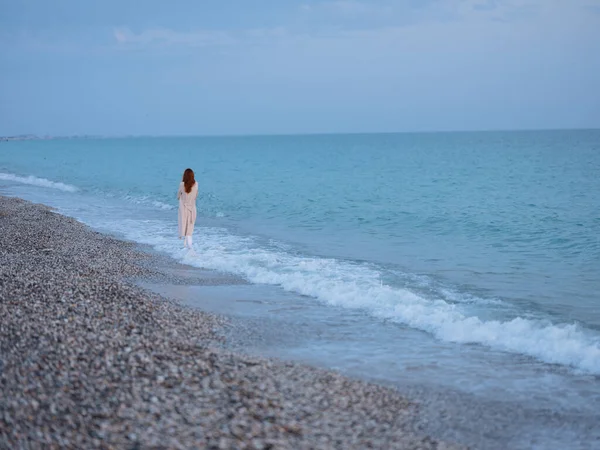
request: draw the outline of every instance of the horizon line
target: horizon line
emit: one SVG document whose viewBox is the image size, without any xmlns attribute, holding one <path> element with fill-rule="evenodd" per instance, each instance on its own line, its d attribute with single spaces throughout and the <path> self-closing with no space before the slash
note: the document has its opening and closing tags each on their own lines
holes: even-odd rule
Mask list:
<svg viewBox="0 0 600 450">
<path fill-rule="evenodd" d="M 6 135 L 0 135 L 0 140 L 13 140 L 58 139 L 99 138 L 106 139 L 129 138 L 219 138 L 242 137 L 292 137 L 315 136 L 363 135 L 382 135 L 405 134 L 444 134 L 477 133 L 517 132 L 568 131 L 599 131 L 600 127 L 531 128 L 511 129 L 474 129 L 454 130 L 388 131 L 355 131 L 343 132 L 339 131 L 319 132 L 293 132 L 271 133 L 219 133 L 195 134 L 191 133 L 171 134 L 93 134 L 89 133 L 71 134 L 47 134 L 25 133 Z"/>
</svg>

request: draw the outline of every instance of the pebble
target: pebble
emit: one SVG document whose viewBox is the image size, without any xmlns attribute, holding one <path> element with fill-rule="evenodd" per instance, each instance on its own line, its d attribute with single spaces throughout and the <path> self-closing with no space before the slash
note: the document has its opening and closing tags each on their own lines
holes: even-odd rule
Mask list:
<svg viewBox="0 0 600 450">
<path fill-rule="evenodd" d="M 146 291 L 128 280 L 169 278 L 169 274 L 157 274 L 151 263 L 153 257 L 135 245 L 97 232 L 42 205 L 0 196 L 0 419 L 0 448 L 151 448 L 355 449 L 370 448 L 393 449 L 457 449 L 461 447 L 424 436 L 407 420 L 418 412 L 418 407 L 392 389 L 344 377 L 336 373 L 301 365 L 263 359 L 225 350 L 217 344 L 222 338 L 218 331 L 224 324 L 223 318 L 186 307 Z"/>
</svg>

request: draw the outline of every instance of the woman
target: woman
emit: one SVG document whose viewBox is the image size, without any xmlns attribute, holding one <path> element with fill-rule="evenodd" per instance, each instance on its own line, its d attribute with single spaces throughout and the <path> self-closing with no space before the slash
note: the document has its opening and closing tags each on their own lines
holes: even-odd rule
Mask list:
<svg viewBox="0 0 600 450">
<path fill-rule="evenodd" d="M 195 180 L 193 170 L 189 168 L 184 171 L 182 182 L 180 184 L 177 195 L 179 202 L 178 223 L 179 237 L 184 239 L 184 246 L 192 250 L 192 236 L 197 215 L 196 206 L 196 200 L 198 193 L 198 186 Z"/>
</svg>

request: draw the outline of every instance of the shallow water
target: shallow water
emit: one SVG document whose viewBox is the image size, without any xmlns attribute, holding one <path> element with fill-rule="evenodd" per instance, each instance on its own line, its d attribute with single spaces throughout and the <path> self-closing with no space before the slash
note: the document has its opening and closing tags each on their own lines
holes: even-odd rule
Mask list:
<svg viewBox="0 0 600 450">
<path fill-rule="evenodd" d="M 226 336 L 228 346 L 247 352 L 301 362 L 337 370 L 345 374 L 393 386 L 420 404 L 419 428 L 436 437 L 469 445 L 474 448 L 501 449 L 562 448 L 577 449 L 592 448 L 600 438 L 600 411 L 597 406 L 600 400 L 596 377 L 588 375 L 575 376 L 558 366 L 551 370 L 526 358 L 506 353 L 491 354 L 478 346 L 463 347 L 460 352 L 451 344 L 437 342 L 422 332 L 387 321 L 383 323 L 358 312 L 329 307 L 271 286 L 251 285 L 170 285 L 145 282 L 142 286 L 167 297 L 176 299 L 187 305 L 227 316 L 233 321 Z"/>
</svg>

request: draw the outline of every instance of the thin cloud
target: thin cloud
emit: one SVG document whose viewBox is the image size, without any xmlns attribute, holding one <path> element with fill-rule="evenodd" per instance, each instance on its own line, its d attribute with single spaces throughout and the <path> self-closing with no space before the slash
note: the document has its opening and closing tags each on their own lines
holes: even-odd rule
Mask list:
<svg viewBox="0 0 600 450">
<path fill-rule="evenodd" d="M 429 42 L 432 36 L 452 30 L 451 34 L 474 35 L 501 33 L 507 38 L 521 34 L 537 33 L 560 22 L 561 18 L 569 16 L 570 20 L 564 26 L 577 20 L 581 25 L 586 13 L 584 6 L 590 0 L 577 0 L 567 5 L 558 0 L 548 0 L 543 4 L 536 0 L 449 0 L 441 1 L 427 0 L 417 6 L 387 2 L 374 4 L 355 0 L 341 0 L 314 4 L 301 4 L 298 13 L 306 19 L 292 25 L 267 28 L 252 28 L 239 30 L 197 30 L 185 31 L 166 28 L 152 28 L 134 32 L 128 27 L 113 28 L 113 41 L 122 49 L 143 49 L 177 47 L 224 48 L 272 47 L 277 46 L 283 48 L 316 41 L 351 41 L 355 44 L 362 39 L 368 39 L 403 35 L 403 30 L 407 30 L 414 41 Z M 516 31 L 504 30 L 507 23 L 524 25 Z M 501 28 L 494 27 L 484 34 L 484 27 L 492 26 L 493 22 Z M 454 24 L 450 29 L 444 25 Z"/>
<path fill-rule="evenodd" d="M 453 21 L 498 21 L 509 22 L 518 20 L 535 18 L 541 11 L 556 10 L 569 10 L 582 12 L 586 9 L 594 9 L 593 0 L 571 0 L 567 2 L 563 0 L 425 0 L 418 2 L 401 2 L 386 0 L 375 2 L 369 2 L 365 0 L 334 0 L 315 4 L 302 4 L 299 9 L 300 13 L 305 19 L 341 25 L 351 28 L 355 25 L 360 25 L 359 28 L 396 26 L 419 23 Z"/>
<path fill-rule="evenodd" d="M 337 1 L 326 2 L 322 7 L 336 13 L 350 15 L 360 15 L 369 14 L 377 12 L 381 12 L 389 8 L 368 3 L 352 0 L 339 0 Z"/>
<path fill-rule="evenodd" d="M 173 46 L 178 45 L 196 47 L 202 47 L 225 46 L 233 44 L 237 41 L 231 34 L 225 31 L 199 30 L 188 32 L 177 31 L 165 28 L 157 28 L 144 30 L 138 33 L 132 31 L 126 27 L 121 27 L 113 29 L 113 35 L 118 44 L 124 46 L 136 47 L 153 46 Z"/>
<path fill-rule="evenodd" d="M 321 18 L 329 18 L 333 20 L 356 19 L 368 20 L 374 17 L 384 17 L 385 15 L 392 14 L 401 10 L 405 12 L 414 8 L 401 5 L 381 3 L 377 4 L 364 1 L 352 0 L 335 0 L 323 2 L 315 5 L 304 4 L 300 5 L 300 10 L 306 17 Z"/>
</svg>

